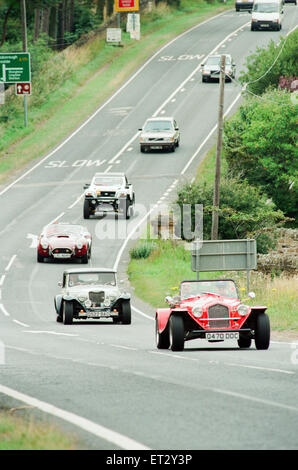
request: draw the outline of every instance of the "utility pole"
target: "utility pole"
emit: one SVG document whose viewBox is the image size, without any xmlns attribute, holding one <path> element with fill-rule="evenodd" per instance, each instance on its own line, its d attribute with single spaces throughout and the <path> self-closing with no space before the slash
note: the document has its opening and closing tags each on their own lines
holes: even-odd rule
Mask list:
<svg viewBox="0 0 298 470">
<path fill-rule="evenodd" d="M 212 221 L 211 240 L 218 240 L 218 221 L 219 217 L 218 214 L 220 195 L 220 171 L 221 163 L 222 141 L 223 126 L 224 96 L 225 74 L 225 55 L 222 55 L 220 65 L 220 88 L 219 99 L 218 122 L 217 142 L 216 157 L 216 161 L 215 176 L 214 185 L 213 204 L 214 208 L 212 214 Z"/>
<path fill-rule="evenodd" d="M 21 13 L 22 33 L 22 40 L 23 52 L 27 52 L 27 32 L 26 11 L 26 0 L 21 0 L 20 3 L 21 9 Z M 28 96 L 24 95 L 24 124 L 26 128 L 27 126 L 27 97 Z"/>
</svg>

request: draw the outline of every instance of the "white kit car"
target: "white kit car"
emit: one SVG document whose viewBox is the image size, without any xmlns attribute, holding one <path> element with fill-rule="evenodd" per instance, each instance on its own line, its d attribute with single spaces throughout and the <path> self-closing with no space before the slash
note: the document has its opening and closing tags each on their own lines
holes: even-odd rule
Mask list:
<svg viewBox="0 0 298 470">
<path fill-rule="evenodd" d="M 123 214 L 123 215 L 127 220 L 133 215 L 135 199 L 132 184 L 129 184 L 126 177 L 123 173 L 96 173 L 93 178 L 90 184 L 85 184 L 84 204 L 83 213 L 84 219 L 87 219 L 97 211 L 106 212 L 110 212 L 110 211 Z"/>
<path fill-rule="evenodd" d="M 122 292 L 117 283 L 116 271 L 102 268 L 71 269 L 63 272 L 63 282 L 58 284 L 62 289 L 60 294 L 56 295 L 54 300 L 57 317 L 57 322 L 62 322 L 65 324 L 72 324 L 73 319 L 95 319 L 112 318 L 114 323 L 131 324 L 131 318 L 130 293 Z"/>
</svg>

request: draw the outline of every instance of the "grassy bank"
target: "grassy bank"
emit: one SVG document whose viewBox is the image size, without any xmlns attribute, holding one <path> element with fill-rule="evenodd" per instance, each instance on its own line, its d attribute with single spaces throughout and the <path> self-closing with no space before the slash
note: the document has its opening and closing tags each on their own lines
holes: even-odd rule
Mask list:
<svg viewBox="0 0 298 470">
<path fill-rule="evenodd" d="M 7 450 L 76 450 L 76 444 L 75 440 L 67 436 L 55 426 L 47 423 L 48 422 L 37 421 L 29 414 L 18 416 L 11 412 L 2 410 L 0 413 L 0 451 Z"/>
<path fill-rule="evenodd" d="M 32 85 L 32 96 L 28 97 L 28 126 L 24 128 L 23 107 L 23 98 L 15 97 L 13 86 L 6 98 L 6 104 L 1 107 L 0 116 L 8 116 L 8 121 L 0 123 L 0 184 L 5 181 L 19 169 L 29 162 L 45 154 L 67 136 L 112 94 L 149 56 L 174 37 L 194 25 L 231 7 L 231 0 L 224 4 L 220 2 L 207 3 L 203 1 L 183 0 L 181 10 L 173 9 L 161 5 L 151 13 L 141 15 L 141 41 L 129 40 L 129 35 L 123 32 L 123 48 L 112 47 L 106 44 L 102 33 L 91 37 L 89 41 L 80 47 L 73 45 L 59 54 L 55 54 L 48 59 L 35 78 Z"/>
<path fill-rule="evenodd" d="M 177 293 L 181 280 L 195 279 L 196 274 L 191 269 L 191 252 L 184 248 L 184 244 L 177 242 L 154 240 L 155 248 L 147 259 L 131 259 L 128 270 L 128 274 L 136 296 L 155 307 L 165 307 L 164 296 Z M 298 302 L 297 283 L 297 278 L 290 278 L 283 276 L 272 278 L 256 271 L 251 271 L 250 289 L 256 293 L 256 299 L 246 299 L 246 274 L 242 272 L 219 272 L 201 273 L 200 279 L 233 278 L 236 282 L 240 290 L 242 300 L 251 305 L 267 305 L 272 329 L 281 331 L 286 330 L 291 330 L 298 333 L 298 325 L 297 306 Z M 145 240 L 139 240 L 138 245 L 142 244 Z"/>
</svg>

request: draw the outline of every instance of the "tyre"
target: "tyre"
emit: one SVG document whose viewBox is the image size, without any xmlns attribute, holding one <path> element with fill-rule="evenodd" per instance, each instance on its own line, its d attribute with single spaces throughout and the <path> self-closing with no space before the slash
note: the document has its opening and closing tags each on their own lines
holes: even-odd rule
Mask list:
<svg viewBox="0 0 298 470">
<path fill-rule="evenodd" d="M 181 316 L 175 315 L 171 315 L 170 319 L 169 320 L 169 335 L 170 347 L 172 351 L 182 351 L 184 348 L 184 324 L 183 319 Z"/>
<path fill-rule="evenodd" d="M 120 209 L 123 214 L 123 216 L 125 219 L 129 219 L 131 215 L 130 206 L 130 201 L 129 199 L 125 199 L 120 201 Z"/>
<path fill-rule="evenodd" d="M 251 346 L 251 342 L 252 342 L 251 338 L 240 336 L 238 342 L 239 349 L 240 348 L 249 348 Z"/>
<path fill-rule="evenodd" d="M 128 300 L 124 300 L 122 301 L 121 312 L 121 318 L 122 324 L 131 324 L 131 310 L 130 301 Z"/>
<path fill-rule="evenodd" d="M 63 317 L 63 322 L 65 325 L 70 324 L 72 324 L 73 320 L 73 305 L 71 302 L 65 301 L 63 303 L 63 314 L 62 319 Z"/>
<path fill-rule="evenodd" d="M 44 258 L 38 251 L 37 256 L 37 260 L 39 263 L 43 263 L 44 262 Z"/>
<path fill-rule="evenodd" d="M 270 340 L 270 324 L 268 315 L 265 313 L 263 313 L 258 315 L 256 319 L 255 330 L 255 344 L 257 349 L 260 350 L 264 350 L 269 348 Z"/>
<path fill-rule="evenodd" d="M 180 140 L 178 137 L 176 144 L 177 149 L 180 145 Z"/>
<path fill-rule="evenodd" d="M 57 315 L 56 317 L 56 321 L 59 323 L 62 323 L 63 321 L 63 317 L 62 319 L 61 315 Z"/>
<path fill-rule="evenodd" d="M 85 200 L 84 202 L 83 215 L 84 219 L 89 219 L 90 213 L 90 209 L 88 200 Z"/>
<path fill-rule="evenodd" d="M 176 146 L 175 142 L 170 148 L 171 153 L 172 152 L 175 152 Z"/>
<path fill-rule="evenodd" d="M 83 264 L 87 264 L 89 259 L 88 255 L 88 251 L 86 251 L 86 252 L 81 258 L 81 263 Z"/>
<path fill-rule="evenodd" d="M 168 326 L 163 332 L 160 333 L 158 327 L 158 320 L 156 316 L 155 325 L 155 330 L 156 344 L 158 349 L 168 349 L 170 345 L 169 332 Z"/>
</svg>

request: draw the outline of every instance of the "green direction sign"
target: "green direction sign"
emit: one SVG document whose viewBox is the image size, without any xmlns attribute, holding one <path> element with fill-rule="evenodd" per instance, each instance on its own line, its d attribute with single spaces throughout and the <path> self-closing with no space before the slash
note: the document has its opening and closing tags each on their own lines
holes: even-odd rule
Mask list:
<svg viewBox="0 0 298 470">
<path fill-rule="evenodd" d="M 0 53 L 0 82 L 8 83 L 25 82 L 31 82 L 30 53 L 25 53 Z"/>
</svg>

